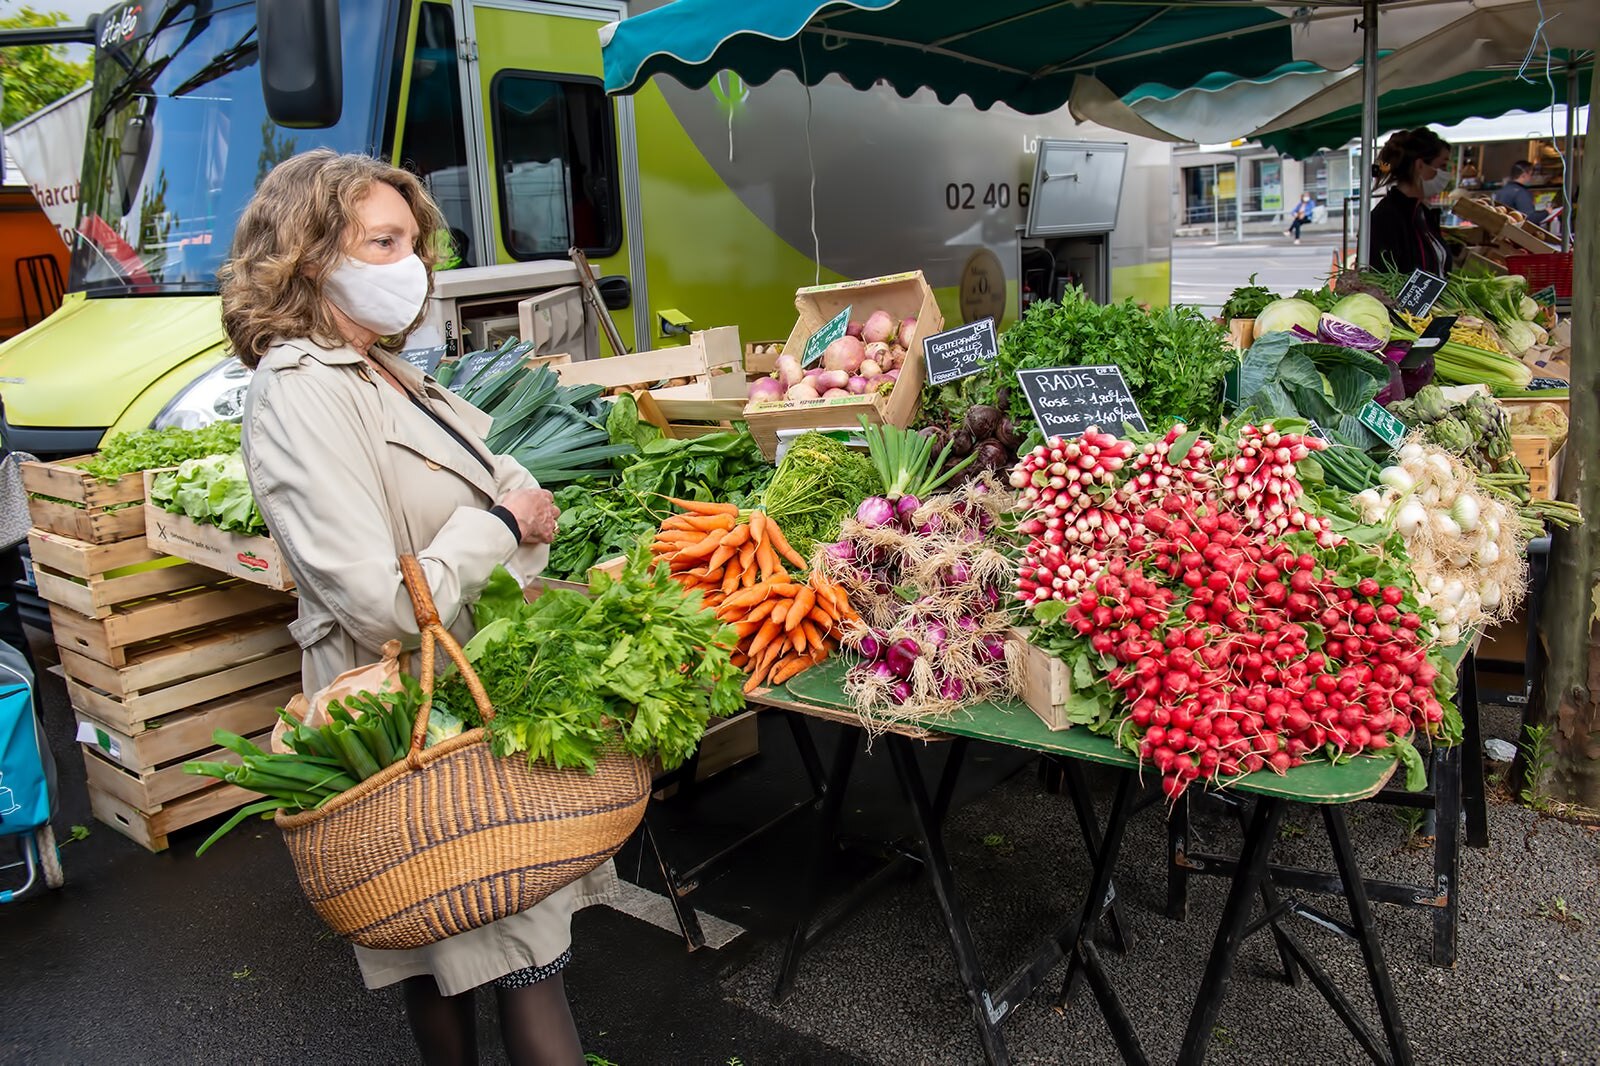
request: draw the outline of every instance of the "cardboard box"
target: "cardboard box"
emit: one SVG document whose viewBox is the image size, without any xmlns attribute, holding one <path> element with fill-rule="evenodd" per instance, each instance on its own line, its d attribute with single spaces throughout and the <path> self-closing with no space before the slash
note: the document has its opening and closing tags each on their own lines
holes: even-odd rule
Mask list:
<svg viewBox="0 0 1600 1066">
<path fill-rule="evenodd" d="M 799 318 L 784 346 L 787 353 L 803 353 L 808 340 L 818 329 L 847 307 L 853 308 L 852 316 L 861 319 L 882 308 L 898 321 L 909 316 L 918 319 L 910 347 L 895 388 L 888 396 L 876 394 L 809 402 L 782 401 L 745 407 L 744 418 L 764 454 L 769 459 L 776 457 L 779 429 L 856 429 L 864 415 L 870 423 L 909 428 L 916 416 L 925 380 L 924 341 L 944 329 L 944 320 L 933 293 L 920 270 L 873 279 L 800 289 L 794 298 Z"/>
<path fill-rule="evenodd" d="M 147 505 L 144 510 L 147 542 L 152 551 L 185 559 L 206 566 L 227 576 L 243 579 L 279 591 L 288 591 L 295 588 L 281 554 L 270 537 L 242 535 L 199 523 L 185 515 L 166 511 L 157 506 Z M 147 497 L 155 476 L 163 471 L 145 471 L 145 490 Z"/>
</svg>

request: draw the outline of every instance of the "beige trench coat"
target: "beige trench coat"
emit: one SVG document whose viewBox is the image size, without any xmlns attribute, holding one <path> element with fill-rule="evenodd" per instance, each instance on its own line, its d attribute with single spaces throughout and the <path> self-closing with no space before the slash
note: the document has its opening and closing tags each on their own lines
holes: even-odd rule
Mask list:
<svg viewBox="0 0 1600 1066">
<path fill-rule="evenodd" d="M 300 614 L 290 630 L 303 650 L 303 687 L 313 694 L 345 670 L 378 661 L 383 643 L 399 637 L 409 649 L 419 646 L 418 628 L 396 558 L 407 550 L 418 556 L 443 622 L 463 641 L 473 634 L 471 607 L 496 566 L 503 564 L 525 581 L 543 571 L 549 546 L 519 546 L 504 523 L 486 509 L 512 489 L 537 486 L 533 478 L 511 458 L 489 455 L 492 473 L 388 383 L 352 348 L 327 349 L 304 339 L 277 344 L 262 361 L 249 388 L 244 414 L 244 449 L 250 486 L 297 585 Z M 569 948 L 571 912 L 609 898 L 616 888 L 614 867 L 608 863 L 531 910 L 421 949 L 388 952 L 355 948 L 366 986 L 379 988 L 412 976 L 433 974 L 443 995 L 453 995 L 524 968 L 549 964 Z M 491 419 L 403 361 L 379 355 L 386 369 L 471 442 L 483 441 Z"/>
</svg>

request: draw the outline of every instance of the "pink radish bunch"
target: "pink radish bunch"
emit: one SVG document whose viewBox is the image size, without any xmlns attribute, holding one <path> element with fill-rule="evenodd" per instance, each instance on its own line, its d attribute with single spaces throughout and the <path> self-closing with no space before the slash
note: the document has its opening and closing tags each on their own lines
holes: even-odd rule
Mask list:
<svg viewBox="0 0 1600 1066">
<path fill-rule="evenodd" d="M 1296 474 L 1296 463 L 1327 447 L 1326 442 L 1316 437 L 1277 433 L 1269 424 L 1262 426 L 1247 425 L 1240 430 L 1237 440 L 1237 454 L 1226 467 L 1221 483 L 1223 500 L 1240 508 L 1247 521 L 1270 532 L 1282 534 L 1301 529 L 1317 534 L 1320 547 L 1333 547 L 1338 541 L 1323 518 L 1308 513 L 1299 506 L 1303 490 Z"/>
</svg>

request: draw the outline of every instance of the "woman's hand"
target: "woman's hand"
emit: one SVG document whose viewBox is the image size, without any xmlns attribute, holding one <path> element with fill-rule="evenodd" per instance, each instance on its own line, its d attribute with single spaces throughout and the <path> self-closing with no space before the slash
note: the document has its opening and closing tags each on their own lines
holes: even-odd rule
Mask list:
<svg viewBox="0 0 1600 1066">
<path fill-rule="evenodd" d="M 552 544 L 556 536 L 559 511 L 554 504 L 552 495 L 547 489 L 518 489 L 509 493 L 499 501 L 499 505 L 508 509 L 517 520 L 524 544 Z"/>
</svg>

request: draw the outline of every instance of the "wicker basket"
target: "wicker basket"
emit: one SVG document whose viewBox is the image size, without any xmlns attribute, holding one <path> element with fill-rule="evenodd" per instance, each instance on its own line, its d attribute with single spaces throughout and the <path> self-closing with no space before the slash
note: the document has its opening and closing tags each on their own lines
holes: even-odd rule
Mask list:
<svg viewBox="0 0 1600 1066">
<path fill-rule="evenodd" d="M 461 671 L 485 720 L 495 713 L 473 669 L 439 619 L 417 561 L 407 556 L 400 562 L 422 632 L 422 685 L 426 695 L 407 756 L 313 811 L 276 816 L 303 889 L 321 918 L 337 933 L 356 944 L 375 949 L 408 949 L 424 946 L 531 908 L 609 859 L 640 824 L 652 781 L 647 761 L 617 752 L 604 757 L 595 774 L 531 766 L 522 756 L 494 757 L 480 728 L 422 750 L 434 682 L 435 644 L 442 645 Z"/>
</svg>

